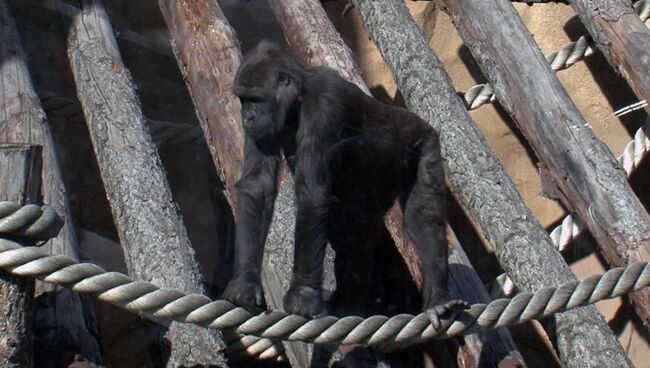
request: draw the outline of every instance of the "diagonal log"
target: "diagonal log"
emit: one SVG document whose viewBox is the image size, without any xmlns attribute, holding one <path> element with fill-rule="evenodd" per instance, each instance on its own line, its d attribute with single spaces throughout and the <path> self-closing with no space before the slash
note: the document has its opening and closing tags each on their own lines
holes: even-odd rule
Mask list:
<svg viewBox="0 0 650 368">
<path fill-rule="evenodd" d="M 596 45 L 606 58 L 611 66 L 623 76 L 640 100 L 650 101 L 650 30 L 636 14 L 629 0 L 570 0 L 569 2 L 592 37 Z M 647 315 L 644 319 L 646 324 L 650 321 Z M 650 107 L 646 107 L 646 111 L 650 112 Z"/>
<path fill-rule="evenodd" d="M 452 192 L 469 217 L 475 222 L 486 239 L 495 247 L 497 257 L 510 276 L 522 290 L 537 290 L 549 285 L 575 280 L 575 277 L 545 231 L 526 207 L 511 181 L 470 118 L 462 102 L 458 97 L 439 59 L 432 53 L 402 2 L 385 0 L 354 0 L 366 27 L 394 75 L 408 107 L 440 132 L 446 174 Z M 586 360 L 600 366 L 631 366 L 619 343 L 595 308 L 591 307 L 558 314 L 542 323 L 548 334 L 556 337 L 556 346 L 564 364 L 575 367 L 582 366 Z"/>
<path fill-rule="evenodd" d="M 598 140 L 556 77 L 510 2 L 506 0 L 498 0 L 490 4 L 479 0 L 439 0 L 451 17 L 456 27 L 494 89 L 496 97 L 518 126 L 543 164 L 541 169 L 549 174 L 558 190 L 556 196 L 567 207 L 578 213 L 598 242 L 599 249 L 610 265 L 620 266 L 633 262 L 650 260 L 650 217 L 628 184 L 626 177 L 617 160 L 604 144 Z M 637 312 L 647 325 L 650 321 L 650 291 L 646 290 L 630 296 Z"/>
<path fill-rule="evenodd" d="M 174 202 L 159 156 L 147 131 L 146 123 L 131 76 L 122 61 L 103 3 L 99 0 L 81 0 L 73 2 L 81 11 L 73 18 L 68 37 L 68 54 L 79 97 L 86 119 L 120 240 L 125 252 L 127 268 L 133 277 L 191 293 L 200 293 L 204 291 L 198 266 L 177 206 Z M 148 330 L 156 365 L 174 367 L 199 365 L 220 366 L 226 363 L 219 352 L 224 346 L 218 334 L 193 327 L 172 322 L 165 330 L 152 325 Z"/>
</svg>

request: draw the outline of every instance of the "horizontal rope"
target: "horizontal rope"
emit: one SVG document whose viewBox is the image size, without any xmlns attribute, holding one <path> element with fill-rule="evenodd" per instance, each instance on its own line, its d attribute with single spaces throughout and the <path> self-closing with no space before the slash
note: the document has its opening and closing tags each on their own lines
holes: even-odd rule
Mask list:
<svg viewBox="0 0 650 368">
<path fill-rule="evenodd" d="M 49 207 L 45 206 L 41 207 L 33 204 L 21 205 L 17 203 L 9 201 L 0 201 L 0 232 L 6 236 L 28 238 L 33 241 L 40 241 L 47 240 L 56 236 L 62 227 L 63 222 L 56 212 Z"/>
<path fill-rule="evenodd" d="M 425 313 L 416 315 L 402 314 L 391 317 L 375 316 L 364 318 L 353 316 L 341 318 L 327 316 L 311 320 L 304 317 L 279 311 L 264 312 L 256 315 L 225 300 L 211 301 L 208 297 L 198 294 L 187 295 L 175 289 L 162 289 L 149 282 L 135 281 L 123 274 L 115 272 L 107 272 L 97 265 L 86 263 L 79 263 L 67 256 L 47 254 L 37 247 L 23 247 L 18 242 L 0 238 L 0 267 L 14 275 L 37 278 L 43 281 L 60 285 L 81 293 L 91 294 L 98 299 L 131 311 L 161 319 L 166 319 L 275 340 L 302 341 L 318 344 L 361 344 L 378 347 L 388 351 L 430 339 L 442 339 L 520 323 L 534 319 L 544 318 L 552 314 L 638 290 L 650 285 L 650 268 L 647 263 L 634 263 L 625 268 L 614 268 L 602 275 L 591 276 L 580 282 L 567 283 L 557 287 L 544 288 L 534 293 L 521 293 L 510 299 L 497 299 L 488 304 L 475 304 L 452 319 L 443 319 L 443 329 L 439 332 L 434 332 Z"/>
</svg>

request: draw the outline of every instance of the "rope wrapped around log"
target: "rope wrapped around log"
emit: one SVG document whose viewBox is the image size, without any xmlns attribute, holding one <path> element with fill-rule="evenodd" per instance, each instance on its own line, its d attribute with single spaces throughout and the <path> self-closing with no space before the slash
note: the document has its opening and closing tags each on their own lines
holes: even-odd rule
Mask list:
<svg viewBox="0 0 650 368">
<path fill-rule="evenodd" d="M 340 318 L 329 316 L 312 319 L 279 311 L 272 311 L 254 314 L 225 300 L 212 301 L 208 297 L 198 294 L 187 295 L 177 290 L 159 288 L 150 282 L 133 280 L 124 274 L 106 271 L 99 266 L 89 263 L 79 263 L 70 257 L 59 255 L 49 255 L 37 247 L 24 247 L 18 242 L 7 239 L 0 239 L 0 267 L 14 275 L 37 278 L 43 281 L 60 285 L 81 293 L 91 294 L 98 299 L 146 316 L 152 316 L 154 320 L 169 319 L 232 332 L 244 335 L 251 335 L 274 340 L 303 341 L 319 344 L 363 344 L 389 351 L 430 339 L 442 339 L 520 323 L 549 316 L 555 313 L 636 291 L 650 285 L 650 266 L 646 263 L 634 263 L 625 268 L 614 268 L 604 274 L 591 276 L 580 282 L 571 282 L 555 287 L 544 288 L 534 293 L 520 293 L 511 299 L 497 299 L 488 304 L 473 304 L 471 308 L 443 321 L 443 329 L 437 333 L 431 326 L 425 313 L 416 315 L 402 314 L 391 317 L 377 315 L 366 318 L 352 316 Z"/>
</svg>

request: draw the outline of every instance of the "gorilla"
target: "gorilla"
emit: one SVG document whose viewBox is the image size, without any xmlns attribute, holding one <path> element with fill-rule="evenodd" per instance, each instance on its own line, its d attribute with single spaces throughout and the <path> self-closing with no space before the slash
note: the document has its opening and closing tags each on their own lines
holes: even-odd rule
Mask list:
<svg viewBox="0 0 650 368">
<path fill-rule="evenodd" d="M 297 209 L 293 278 L 283 303 L 286 312 L 314 318 L 323 312 L 322 282 L 324 254 L 328 240 L 336 250 L 359 246 L 350 233 L 363 234 L 372 228 L 368 225 L 382 219 L 396 199 L 402 206 L 406 234 L 415 246 L 423 274 L 422 293 L 423 307 L 436 331 L 441 327 L 440 317 L 470 307 L 465 301 L 450 298 L 447 289 L 448 268 L 445 224 L 447 213 L 446 189 L 438 135 L 427 123 L 405 109 L 385 104 L 369 96 L 328 68 L 310 67 L 270 42 L 263 41 L 245 56 L 235 78 L 234 93 L 241 101 L 241 115 L 245 136 L 243 173 L 236 185 L 237 198 L 235 248 L 233 275 L 222 295 L 224 299 L 245 307 L 265 307 L 260 277 L 264 245 L 272 216 L 279 163 L 284 156 L 295 179 L 295 194 Z"/>
</svg>

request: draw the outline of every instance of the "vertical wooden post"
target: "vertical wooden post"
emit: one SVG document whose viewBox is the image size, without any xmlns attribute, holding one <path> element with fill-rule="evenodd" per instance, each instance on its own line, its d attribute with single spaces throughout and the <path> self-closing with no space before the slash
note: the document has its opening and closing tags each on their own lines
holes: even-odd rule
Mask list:
<svg viewBox="0 0 650 368">
<path fill-rule="evenodd" d="M 33 366 L 33 313 L 34 303 L 33 299 L 34 283 L 33 279 L 14 276 L 4 271 L 0 271 L 0 366 L 10 368 L 29 368 Z M 41 176 L 41 157 L 42 151 L 40 146 L 0 144 L 0 199 L 13 201 L 21 204 L 36 203 L 40 200 Z"/>
<path fill-rule="evenodd" d="M 574 281 L 575 277 L 545 231 L 526 207 L 511 181 L 470 118 L 462 102 L 458 97 L 439 59 L 433 54 L 403 2 L 386 0 L 352 0 L 357 7 L 367 29 L 394 75 L 408 107 L 439 131 L 446 172 L 450 188 L 463 208 L 479 227 L 484 236 L 495 247 L 497 258 L 521 290 L 537 290 L 545 286 Z M 587 362 L 601 366 L 631 366 L 619 342 L 593 306 L 560 313 L 545 321 L 544 326 L 549 333 L 556 336 L 556 346 L 566 366 L 578 367 Z M 484 13 L 477 18 L 486 18 Z"/>
<path fill-rule="evenodd" d="M 0 143 L 28 143 L 42 146 L 43 154 L 42 177 L 43 202 L 52 207 L 64 220 L 64 225 L 58 236 L 45 243 L 42 248 L 52 254 L 59 254 L 77 258 L 78 245 L 69 205 L 68 199 L 48 123 L 32 84 L 24 54 L 10 9 L 5 0 L 0 0 L 0 114 Z M 98 333 L 86 324 L 87 320 L 94 319 L 93 311 L 83 307 L 80 296 L 65 289 L 41 282 L 36 282 L 36 296 L 39 301 L 34 329 L 38 332 L 35 341 L 41 347 L 35 351 L 35 362 L 41 365 L 67 355 L 78 354 L 96 364 L 101 364 L 102 360 L 101 350 L 97 337 Z M 60 311 L 65 311 L 64 317 Z"/>
<path fill-rule="evenodd" d="M 162 287 L 178 289 L 186 293 L 202 293 L 203 289 L 200 272 L 177 206 L 174 202 L 160 159 L 147 130 L 146 123 L 130 74 L 123 63 L 103 3 L 99 0 L 80 0 L 76 2 L 81 9 L 72 22 L 68 39 L 68 50 L 71 66 L 104 183 L 125 255 L 128 272 L 135 278 L 152 282 Z M 225 364 L 219 351 L 224 347 L 217 332 L 190 325 L 173 322 L 163 334 L 156 328 L 150 329 L 156 365 L 172 367 L 203 365 L 218 366 Z"/>
<path fill-rule="evenodd" d="M 640 100 L 650 101 L 650 30 L 636 14 L 628 0 L 569 0 L 570 3 L 594 40 L 596 45 L 614 69 L 621 73 Z M 645 109 L 650 113 L 650 105 Z"/>
</svg>

